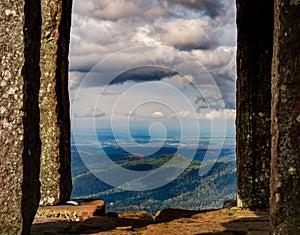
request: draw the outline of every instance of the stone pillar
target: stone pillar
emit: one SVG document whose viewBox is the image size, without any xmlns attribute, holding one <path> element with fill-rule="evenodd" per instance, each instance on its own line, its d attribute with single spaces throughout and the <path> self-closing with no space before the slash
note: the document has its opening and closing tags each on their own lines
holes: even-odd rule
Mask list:
<svg viewBox="0 0 300 235">
<path fill-rule="evenodd" d="M 41 146 L 39 134 L 39 117 L 38 95 L 40 84 L 40 70 L 39 66 L 40 52 L 41 8 L 39 1 L 27 0 L 1 0 L 0 5 L 0 74 L 1 78 L 0 83 L 0 119 L 1 123 L 0 128 L 0 214 L 0 234 L 29 234 L 32 222 L 38 207 L 38 202 L 40 197 L 39 188 L 39 178 L 40 156 Z"/>
<path fill-rule="evenodd" d="M 236 125 L 237 137 L 236 141 L 237 163 L 237 200 L 240 207 L 263 210 L 269 208 L 269 186 L 271 141 L 270 132 L 271 90 L 271 72 L 272 56 L 273 34 L 273 0 L 237 0 L 237 16 L 238 38 L 237 63 L 237 114 Z"/>
<path fill-rule="evenodd" d="M 69 106 L 68 83 L 68 59 L 70 35 L 72 0 L 42 0 L 42 18 L 43 22 L 42 27 L 41 62 L 40 61 L 41 71 L 40 108 L 41 118 L 41 123 L 40 127 L 42 144 L 41 167 L 41 172 L 40 176 L 41 184 L 41 196 L 40 205 L 51 205 L 63 203 L 69 200 L 71 194 L 72 186 L 70 159 L 70 127 Z"/>
<path fill-rule="evenodd" d="M 274 54 L 273 58 L 272 85 L 272 151 L 271 174 L 271 197 L 270 201 L 271 223 L 272 234 L 300 234 L 300 0 L 275 0 Z"/>
</svg>

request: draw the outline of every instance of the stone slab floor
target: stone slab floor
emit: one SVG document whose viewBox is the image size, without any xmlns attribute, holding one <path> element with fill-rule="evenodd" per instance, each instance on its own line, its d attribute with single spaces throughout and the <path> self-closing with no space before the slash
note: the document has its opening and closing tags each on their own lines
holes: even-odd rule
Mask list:
<svg viewBox="0 0 300 235">
<path fill-rule="evenodd" d="M 60 234 L 93 234 L 110 235 L 114 234 L 123 235 L 137 234 L 148 235 L 186 235 L 209 234 L 234 234 L 265 235 L 270 234 L 269 220 L 269 216 L 267 212 L 257 212 L 246 210 L 242 210 L 236 207 L 229 209 L 224 209 L 208 211 L 192 211 L 176 209 L 166 209 L 157 214 L 155 218 L 155 222 L 145 213 L 140 212 L 126 213 L 110 213 L 109 216 L 96 216 L 94 212 L 102 213 L 103 201 L 84 203 L 79 206 L 70 206 L 48 207 L 40 208 L 34 221 L 31 234 L 36 235 L 45 234 L 49 235 Z"/>
</svg>

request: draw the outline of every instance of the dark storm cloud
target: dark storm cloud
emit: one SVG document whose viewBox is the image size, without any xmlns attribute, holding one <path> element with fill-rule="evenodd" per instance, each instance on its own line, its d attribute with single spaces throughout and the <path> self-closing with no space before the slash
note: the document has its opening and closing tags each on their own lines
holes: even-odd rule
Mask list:
<svg viewBox="0 0 300 235">
<path fill-rule="evenodd" d="M 137 83 L 144 82 L 159 81 L 165 78 L 171 77 L 178 74 L 177 72 L 162 67 L 150 66 L 146 66 L 142 67 L 138 67 L 124 72 L 115 76 L 112 74 L 116 73 L 94 71 L 90 71 L 86 77 L 84 72 L 71 73 L 71 76 L 69 88 L 72 90 L 79 88 L 80 86 L 85 87 L 102 87 L 106 86 L 119 85 L 129 81 Z"/>
<path fill-rule="evenodd" d="M 210 100 L 206 100 L 204 103 L 200 96 L 196 98 L 196 103 L 198 104 L 200 109 L 207 105 L 205 102 L 210 102 L 210 109 L 219 109 L 223 105 L 220 103 L 224 102 L 225 108 L 230 109 L 235 109 L 235 84 L 236 80 L 228 74 L 228 71 L 224 71 L 223 73 L 219 74 L 215 74 L 211 72 L 212 77 L 216 83 L 221 93 L 222 97 L 216 96 L 215 94 L 211 94 L 209 97 Z M 140 82 L 159 81 L 165 78 L 173 79 L 173 77 L 179 73 L 160 67 L 147 66 L 145 67 L 137 68 L 133 69 L 121 74 L 114 79 L 109 85 L 113 85 L 122 84 L 128 81 L 136 82 Z M 193 81 L 196 83 L 197 85 L 197 81 Z M 190 83 L 194 86 L 195 84 Z"/>
<path fill-rule="evenodd" d="M 220 0 L 168 0 L 166 1 L 170 4 L 175 4 L 184 6 L 188 8 L 197 10 L 202 11 L 207 15 L 213 18 L 225 14 L 225 5 L 224 1 Z"/>
<path fill-rule="evenodd" d="M 158 81 L 164 78 L 171 77 L 178 74 L 178 73 L 165 68 L 150 66 L 145 66 L 147 67 L 143 67 L 132 69 L 126 72 L 121 74 L 114 79 L 113 80 L 110 84 L 111 85 L 117 84 L 121 84 L 127 81 L 140 82 L 154 81 Z"/>
</svg>

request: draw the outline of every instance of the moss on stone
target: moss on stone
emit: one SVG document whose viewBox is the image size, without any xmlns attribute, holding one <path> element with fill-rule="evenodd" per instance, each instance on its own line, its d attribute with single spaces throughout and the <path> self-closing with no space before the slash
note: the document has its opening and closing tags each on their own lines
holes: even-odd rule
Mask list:
<svg viewBox="0 0 300 235">
<path fill-rule="evenodd" d="M 42 12 L 43 22 L 41 46 L 41 59 L 40 63 L 42 72 L 41 75 L 40 104 L 41 121 L 40 125 L 42 144 L 41 167 L 40 181 L 41 180 L 41 195 L 40 205 L 54 205 L 62 203 L 69 199 L 71 192 L 71 179 L 70 166 L 66 167 L 64 162 L 70 162 L 70 152 L 60 150 L 70 148 L 68 141 L 63 138 L 70 138 L 68 127 L 64 128 L 69 122 L 69 114 L 62 120 L 60 120 L 60 112 L 68 113 L 68 97 L 61 98 L 57 87 L 62 87 L 66 90 L 68 89 L 67 85 L 62 83 L 62 78 L 59 71 L 63 68 L 63 64 L 67 63 L 67 61 L 59 62 L 60 54 L 60 42 L 61 38 L 66 36 L 60 32 L 60 26 L 64 23 L 62 18 L 63 14 L 62 6 L 70 1 L 54 0 L 42 0 L 42 6 L 43 10 Z M 64 103 L 65 110 L 59 110 L 60 103 Z M 68 49 L 64 48 L 64 51 L 68 52 Z M 63 126 L 59 123 L 63 122 Z"/>
</svg>

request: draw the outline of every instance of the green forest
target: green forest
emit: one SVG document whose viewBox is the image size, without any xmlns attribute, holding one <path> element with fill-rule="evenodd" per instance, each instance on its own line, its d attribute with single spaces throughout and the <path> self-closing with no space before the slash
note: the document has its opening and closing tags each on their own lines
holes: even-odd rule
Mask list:
<svg viewBox="0 0 300 235">
<path fill-rule="evenodd" d="M 105 200 L 106 204 L 106 210 L 118 212 L 129 211 L 146 211 L 154 215 L 158 211 L 167 208 L 177 208 L 195 210 L 210 209 L 222 207 L 224 200 L 234 199 L 236 192 L 236 166 L 235 161 L 219 161 L 215 163 L 210 171 L 205 176 L 199 176 L 199 169 L 207 164 L 194 159 L 189 166 L 179 177 L 163 187 L 147 191 L 136 192 L 132 191 L 126 191 L 114 188 L 104 183 L 92 174 L 85 166 L 77 154 L 73 154 L 72 164 L 73 184 L 73 190 L 72 195 L 74 199 L 82 198 L 99 199 Z M 135 159 L 120 161 L 117 162 L 123 167 L 134 170 L 150 170 L 156 168 L 169 161 L 172 155 L 164 155 L 154 158 Z"/>
</svg>

